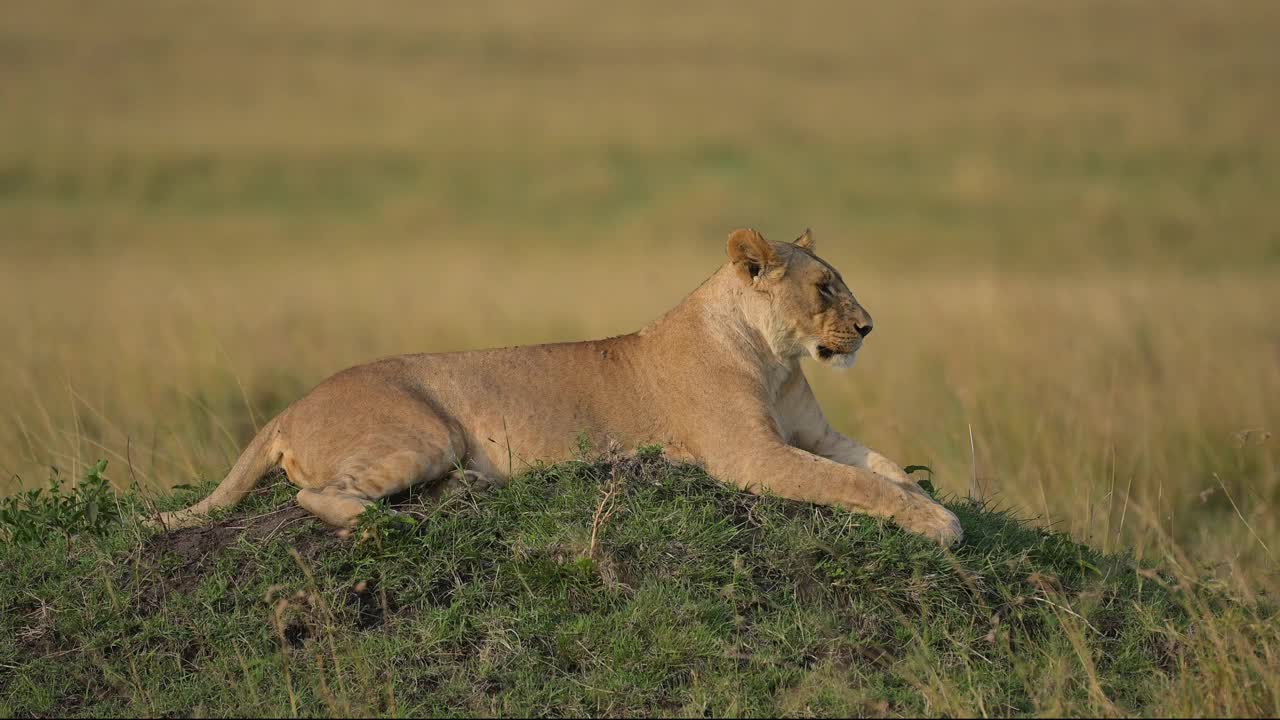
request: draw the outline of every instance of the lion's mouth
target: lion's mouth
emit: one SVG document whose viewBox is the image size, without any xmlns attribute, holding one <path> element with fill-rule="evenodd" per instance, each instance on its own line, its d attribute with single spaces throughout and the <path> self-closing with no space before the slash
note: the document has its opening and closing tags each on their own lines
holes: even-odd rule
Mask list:
<svg viewBox="0 0 1280 720">
<path fill-rule="evenodd" d="M 815 344 L 810 346 L 813 357 L 826 366 L 838 368 L 848 368 L 853 365 L 855 354 L 859 348 L 857 344 L 847 349 L 843 349 L 829 345 Z"/>
</svg>

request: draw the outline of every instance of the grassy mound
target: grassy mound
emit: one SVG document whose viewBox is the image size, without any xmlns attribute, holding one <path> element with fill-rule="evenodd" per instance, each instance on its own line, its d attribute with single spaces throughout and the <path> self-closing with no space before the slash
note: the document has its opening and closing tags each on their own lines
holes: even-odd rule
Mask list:
<svg viewBox="0 0 1280 720">
<path fill-rule="evenodd" d="M 969 502 L 950 503 L 966 527 L 966 541 L 951 553 L 867 516 L 736 493 L 694 469 L 645 455 L 612 461 L 573 462 L 529 472 L 501 490 L 397 499 L 398 514 L 371 510 L 359 535 L 342 539 L 288 502 L 292 490 L 277 478 L 210 526 L 161 535 L 139 529 L 136 496 L 117 499 L 122 520 L 99 532 L 46 532 L 39 542 L 8 541 L 0 549 L 0 715 L 365 715 L 640 715 L 1153 714 L 1209 707 L 1223 711 L 1265 711 L 1276 700 L 1274 611 L 1240 602 L 1201 584 L 1187 584 Z M 178 506 L 200 493 L 190 490 L 167 503 Z M 1220 699 L 1194 706 L 1204 692 Z"/>
</svg>

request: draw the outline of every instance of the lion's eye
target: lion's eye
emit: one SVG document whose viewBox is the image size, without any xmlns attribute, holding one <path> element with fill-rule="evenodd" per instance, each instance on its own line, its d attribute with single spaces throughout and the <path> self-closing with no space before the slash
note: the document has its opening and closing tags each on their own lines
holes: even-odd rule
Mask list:
<svg viewBox="0 0 1280 720">
<path fill-rule="evenodd" d="M 825 296 L 829 296 L 833 293 L 833 288 L 829 282 L 824 282 L 818 285 L 818 289 L 820 293 Z"/>
</svg>

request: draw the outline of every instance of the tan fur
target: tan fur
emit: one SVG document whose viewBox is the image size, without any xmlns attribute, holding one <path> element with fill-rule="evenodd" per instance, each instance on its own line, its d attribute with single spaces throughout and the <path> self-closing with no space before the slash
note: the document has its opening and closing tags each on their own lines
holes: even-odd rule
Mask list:
<svg viewBox="0 0 1280 720">
<path fill-rule="evenodd" d="M 281 466 L 300 491 L 297 502 L 329 524 L 348 527 L 371 502 L 419 483 L 434 483 L 453 477 L 502 480 L 537 460 L 552 462 L 572 457 L 579 435 L 628 448 L 659 442 L 673 459 L 701 462 L 711 474 L 748 491 L 848 509 L 882 517 L 947 545 L 963 534 L 955 516 L 920 490 L 894 463 L 836 432 L 825 420 L 798 362 L 805 355 L 842 368 L 850 365 L 873 321 L 834 269 L 815 255 L 812 235 L 807 231 L 793 243 L 769 242 L 752 229 L 732 232 L 727 245 L 730 261 L 669 312 L 639 332 L 603 340 L 451 353 L 397 356 L 354 367 L 330 377 L 266 425 L 214 493 L 190 509 L 162 515 L 158 523 L 170 528 L 198 524 L 211 509 L 236 504 L 270 467 Z"/>
</svg>

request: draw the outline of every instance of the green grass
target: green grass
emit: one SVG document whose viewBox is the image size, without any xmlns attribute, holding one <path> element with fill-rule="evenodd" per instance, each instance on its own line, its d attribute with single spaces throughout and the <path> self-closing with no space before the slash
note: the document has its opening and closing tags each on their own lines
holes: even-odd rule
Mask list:
<svg viewBox="0 0 1280 720">
<path fill-rule="evenodd" d="M 355 537 L 342 539 L 288 502 L 293 490 L 277 476 L 237 509 L 207 527 L 156 536 L 135 524 L 144 500 L 128 493 L 118 499 L 125 519 L 104 535 L 50 533 L 40 542 L 0 545 L 0 715 L 678 715 L 1139 714 L 1177 713 L 1188 688 L 1219 681 L 1197 705 L 1228 712 L 1277 710 L 1275 609 L 1238 600 L 1214 586 L 1075 543 L 1066 535 L 1028 526 L 1004 512 L 965 500 L 949 501 L 966 527 L 966 541 L 950 552 L 866 516 L 735 492 L 690 467 L 641 456 L 572 462 L 528 472 L 496 492 L 398 498 L 396 515 L 375 507 Z M 161 506 L 180 505 L 207 490 L 201 487 L 164 499 Z"/>
</svg>

